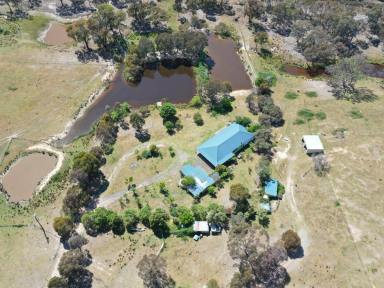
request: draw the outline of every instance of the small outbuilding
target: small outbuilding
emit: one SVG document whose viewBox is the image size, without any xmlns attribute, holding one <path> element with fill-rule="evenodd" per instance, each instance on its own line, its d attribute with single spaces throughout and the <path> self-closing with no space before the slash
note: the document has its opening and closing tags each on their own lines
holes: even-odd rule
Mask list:
<svg viewBox="0 0 384 288">
<path fill-rule="evenodd" d="M 209 225 L 207 221 L 195 221 L 193 225 L 193 231 L 196 233 L 209 234 L 210 232 L 210 230 Z"/>
<path fill-rule="evenodd" d="M 267 213 L 271 213 L 272 211 L 272 209 L 270 203 L 266 202 L 262 202 L 264 203 L 260 203 L 260 208 L 267 212 Z"/>
<path fill-rule="evenodd" d="M 318 135 L 304 135 L 302 138 L 302 140 L 303 146 L 307 153 L 308 154 L 316 154 L 323 153 L 324 151 L 324 147 L 320 138 Z"/>
<path fill-rule="evenodd" d="M 219 224 L 215 224 L 213 222 L 210 226 L 212 234 L 217 234 L 221 233 L 222 229 L 222 228 Z"/>
<path fill-rule="evenodd" d="M 264 190 L 266 195 L 270 198 L 278 198 L 278 181 L 274 179 L 270 179 L 265 183 Z"/>
<path fill-rule="evenodd" d="M 216 181 L 213 177 L 209 176 L 204 170 L 199 167 L 193 166 L 189 164 L 187 164 L 182 167 L 181 172 L 182 176 L 188 176 L 193 177 L 195 181 L 195 185 L 193 186 L 187 187 L 187 190 L 195 197 L 199 197 L 200 194 L 206 190 L 209 186 L 213 185 Z"/>
</svg>

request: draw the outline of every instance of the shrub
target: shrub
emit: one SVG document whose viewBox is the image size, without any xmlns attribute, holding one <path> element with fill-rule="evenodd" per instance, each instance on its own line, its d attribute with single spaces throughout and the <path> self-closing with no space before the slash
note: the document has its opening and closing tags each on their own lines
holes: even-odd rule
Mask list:
<svg viewBox="0 0 384 288">
<path fill-rule="evenodd" d="M 207 194 L 214 198 L 216 197 L 217 191 L 215 187 L 216 186 L 209 186 L 207 189 Z"/>
<path fill-rule="evenodd" d="M 256 74 L 255 84 L 258 88 L 259 86 L 260 91 L 262 94 L 269 93 L 271 88 L 275 86 L 277 81 L 276 75 L 273 72 L 269 71 L 263 71 Z"/>
<path fill-rule="evenodd" d="M 297 93 L 289 91 L 289 92 L 286 93 L 285 96 L 286 99 L 293 100 L 297 98 L 298 98 L 299 95 Z"/>
<path fill-rule="evenodd" d="M 196 205 L 192 205 L 191 209 L 194 217 L 196 221 L 205 221 L 207 216 L 207 209 L 203 206 L 199 204 L 194 204 Z"/>
<path fill-rule="evenodd" d="M 199 95 L 195 95 L 195 97 L 194 95 L 190 101 L 189 105 L 192 107 L 196 108 L 200 108 L 203 104 L 203 103 L 200 96 Z"/>
<path fill-rule="evenodd" d="M 318 96 L 318 95 L 316 91 L 309 91 L 305 92 L 305 95 L 308 97 L 313 98 Z"/>
<path fill-rule="evenodd" d="M 363 118 L 363 116 L 362 112 L 354 108 L 355 109 L 352 109 L 349 113 L 350 117 L 353 119 L 359 119 Z"/>
<path fill-rule="evenodd" d="M 177 207 L 176 212 L 177 217 L 181 226 L 183 227 L 187 227 L 192 225 L 193 224 L 195 219 L 191 210 L 183 206 L 179 206 L 181 207 Z"/>
<path fill-rule="evenodd" d="M 281 239 L 286 250 L 288 254 L 294 252 L 299 248 L 301 247 L 301 240 L 297 233 L 292 230 L 288 230 L 282 234 L 282 238 Z"/>
<path fill-rule="evenodd" d="M 181 228 L 174 230 L 171 231 L 171 234 L 177 237 L 192 237 L 195 233 L 192 227 L 187 227 L 185 228 Z"/>
<path fill-rule="evenodd" d="M 96 236 L 97 234 L 109 232 L 111 230 L 112 226 L 113 219 L 117 216 L 115 212 L 102 207 L 99 207 L 92 211 L 86 213 L 81 217 L 81 221 L 87 233 L 88 234 L 92 236 Z"/>
<path fill-rule="evenodd" d="M 174 158 L 176 154 L 174 149 L 171 145 L 168 149 L 171 157 Z"/>
<path fill-rule="evenodd" d="M 175 106 L 172 104 L 168 102 L 167 102 L 163 104 L 160 109 L 160 115 L 165 121 L 174 119 L 176 115 L 177 112 Z"/>
<path fill-rule="evenodd" d="M 321 120 L 325 120 L 327 117 L 325 112 L 320 111 L 320 112 L 315 113 L 315 115 L 316 119 Z"/>
<path fill-rule="evenodd" d="M 294 120 L 293 124 L 296 125 L 301 125 L 305 123 L 305 121 L 303 119 L 299 118 L 298 118 Z"/>
<path fill-rule="evenodd" d="M 314 112 L 313 112 L 309 109 L 306 108 L 299 110 L 297 113 L 298 116 L 302 118 L 304 118 L 304 120 L 309 121 L 313 120 L 314 116 L 315 116 Z"/>
<path fill-rule="evenodd" d="M 192 187 L 196 185 L 196 183 L 195 179 L 191 176 L 186 176 L 182 178 L 181 183 L 184 187 Z"/>
<path fill-rule="evenodd" d="M 214 29 L 215 33 L 216 34 L 223 38 L 231 38 L 233 33 L 233 29 L 228 25 L 222 22 L 220 22 L 220 23 L 216 25 Z"/>
<path fill-rule="evenodd" d="M 219 288 L 218 282 L 214 279 L 210 279 L 207 284 L 206 287 L 209 288 Z"/>
<path fill-rule="evenodd" d="M 199 114 L 198 112 L 194 114 L 193 119 L 194 121 L 197 126 L 200 126 L 204 125 L 204 121 L 200 113 Z"/>
<path fill-rule="evenodd" d="M 65 278 L 61 277 L 59 277 L 55 276 L 51 278 L 48 283 L 48 288 L 69 288 L 67 280 Z"/>
<path fill-rule="evenodd" d="M 156 236 L 160 237 L 164 237 L 168 236 L 169 232 L 169 228 L 167 223 L 170 219 L 169 216 L 165 210 L 160 208 L 156 208 L 155 210 L 150 216 L 149 220 L 150 226 Z"/>
<path fill-rule="evenodd" d="M 140 209 L 139 215 L 138 215 L 141 222 L 142 223 L 147 227 L 150 227 L 150 219 L 152 212 L 150 207 L 147 203 L 143 208 Z"/>
<path fill-rule="evenodd" d="M 243 116 L 237 116 L 235 120 L 236 123 L 245 127 L 249 127 L 252 122 L 252 121 L 249 117 Z"/>
<path fill-rule="evenodd" d="M 261 128 L 261 125 L 256 123 L 257 124 L 251 124 L 248 128 L 247 130 L 249 131 L 247 132 L 254 133 Z"/>
<path fill-rule="evenodd" d="M 259 224 L 264 227 L 268 227 L 270 221 L 267 213 L 265 210 L 260 210 L 257 212 L 257 216 Z"/>
<path fill-rule="evenodd" d="M 174 131 L 176 127 L 175 123 L 171 121 L 166 121 L 164 124 L 165 127 L 167 131 L 167 133 L 172 134 Z"/>
<path fill-rule="evenodd" d="M 233 175 L 231 169 L 224 165 L 218 165 L 215 169 L 215 170 L 219 175 L 222 180 L 225 180 L 232 179 Z"/>
</svg>

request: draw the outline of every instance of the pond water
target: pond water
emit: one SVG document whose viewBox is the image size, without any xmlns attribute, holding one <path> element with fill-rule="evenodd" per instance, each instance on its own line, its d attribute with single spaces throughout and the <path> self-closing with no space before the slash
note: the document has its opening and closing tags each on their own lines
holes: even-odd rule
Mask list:
<svg viewBox="0 0 384 288">
<path fill-rule="evenodd" d="M 40 153 L 33 153 L 17 160 L 4 175 L 2 182 L 4 188 L 10 196 L 10 202 L 17 202 L 31 198 L 40 181 L 53 170 L 57 162 L 56 157 Z"/>
<path fill-rule="evenodd" d="M 58 145 L 68 144 L 78 137 L 87 133 L 91 130 L 92 126 L 108 108 L 112 107 L 118 103 L 126 101 L 132 106 L 137 108 L 144 105 L 153 104 L 159 101 L 167 100 L 173 103 L 186 103 L 195 95 L 196 89 L 193 69 L 191 67 L 181 66 L 175 69 L 170 69 L 160 66 L 158 70 L 146 70 L 142 79 L 138 85 L 134 85 L 127 82 L 123 79 L 122 70 L 117 73 L 110 86 L 93 104 L 88 107 L 83 116 L 77 119 L 66 136 L 57 143 Z M 233 90 L 252 88 L 250 80 L 239 57 L 236 52 L 235 45 L 232 40 L 222 40 L 210 35 L 209 40 L 208 52 L 211 58 L 213 67 L 211 71 L 213 79 L 230 82 L 232 86 Z"/>
<path fill-rule="evenodd" d="M 214 65 L 211 70 L 211 74 L 214 79 L 222 81 L 228 81 L 231 85 L 233 90 L 250 89 L 252 88 L 251 80 L 245 70 L 244 66 L 239 57 L 236 51 L 235 43 L 231 40 L 227 39 L 220 39 L 212 35 L 208 39 L 208 53 L 212 60 L 213 60 L 212 64 Z"/>
<path fill-rule="evenodd" d="M 61 45 L 66 44 L 72 42 L 72 40 L 68 35 L 66 31 L 66 26 L 63 24 L 56 22 L 51 22 L 50 26 L 43 39 L 43 42 L 49 45 Z"/>
<path fill-rule="evenodd" d="M 65 144 L 69 143 L 79 136 L 88 133 L 92 126 L 102 115 L 108 108 L 112 107 L 116 104 L 126 101 L 133 107 L 139 107 L 144 105 L 153 104 L 159 101 L 167 100 L 173 103 L 184 103 L 189 101 L 195 93 L 195 86 L 194 73 L 191 67 L 180 66 L 175 69 L 170 69 L 160 66 L 159 70 L 146 70 L 140 83 L 137 85 L 130 84 L 124 80 L 121 71 L 116 75 L 108 89 L 104 91 L 102 95 L 87 109 L 83 116 L 74 123 L 66 137 L 61 140 L 59 144 Z"/>
</svg>

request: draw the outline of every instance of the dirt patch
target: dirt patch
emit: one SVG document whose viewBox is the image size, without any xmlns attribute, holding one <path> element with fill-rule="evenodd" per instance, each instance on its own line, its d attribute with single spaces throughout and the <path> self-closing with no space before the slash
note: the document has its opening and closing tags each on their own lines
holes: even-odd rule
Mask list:
<svg viewBox="0 0 384 288">
<path fill-rule="evenodd" d="M 17 202 L 29 199 L 33 194 L 39 183 L 46 175 L 54 169 L 57 161 L 56 157 L 40 153 L 33 153 L 21 158 L 15 162 L 4 176 L 2 181 L 4 188 L 10 196 L 10 201 Z"/>
<path fill-rule="evenodd" d="M 68 35 L 66 31 L 66 26 L 63 24 L 56 22 L 51 22 L 47 30 L 43 32 L 42 36 L 41 37 L 43 43 L 50 45 L 62 45 L 70 43 L 73 41 Z"/>
<path fill-rule="evenodd" d="M 308 91 L 313 91 L 317 92 L 319 100 L 320 99 L 325 100 L 329 100 L 334 99 L 333 94 L 332 96 L 331 89 L 332 89 L 325 81 L 317 80 L 312 80 L 310 79 L 303 82 L 302 88 L 305 92 Z"/>
</svg>

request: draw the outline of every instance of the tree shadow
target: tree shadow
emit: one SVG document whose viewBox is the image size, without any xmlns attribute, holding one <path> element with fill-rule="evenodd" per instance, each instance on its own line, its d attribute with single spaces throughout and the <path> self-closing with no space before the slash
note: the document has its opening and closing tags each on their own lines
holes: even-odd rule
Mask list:
<svg viewBox="0 0 384 288">
<path fill-rule="evenodd" d="M 99 62 L 99 57 L 97 53 L 95 51 L 91 50 L 79 50 L 74 53 L 76 54 L 79 61 L 83 63 L 93 62 Z"/>
<path fill-rule="evenodd" d="M 304 257 L 304 250 L 302 246 L 298 247 L 297 249 L 293 250 L 292 250 L 287 253 L 290 259 L 299 259 Z"/>
</svg>

